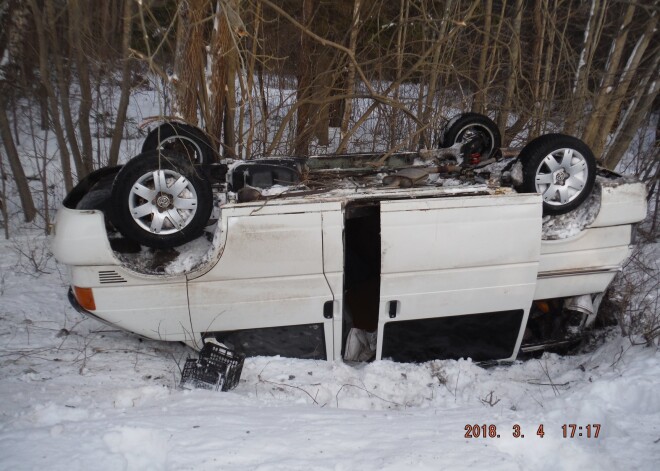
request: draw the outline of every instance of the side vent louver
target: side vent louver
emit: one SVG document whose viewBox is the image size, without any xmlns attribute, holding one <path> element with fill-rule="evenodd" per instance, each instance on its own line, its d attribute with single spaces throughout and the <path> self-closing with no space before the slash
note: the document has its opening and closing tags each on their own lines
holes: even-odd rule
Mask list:
<svg viewBox="0 0 660 471">
<path fill-rule="evenodd" d="M 125 279 L 115 271 L 109 270 L 111 271 L 99 271 L 99 281 L 101 284 L 124 283 L 126 283 L 126 279 Z"/>
</svg>

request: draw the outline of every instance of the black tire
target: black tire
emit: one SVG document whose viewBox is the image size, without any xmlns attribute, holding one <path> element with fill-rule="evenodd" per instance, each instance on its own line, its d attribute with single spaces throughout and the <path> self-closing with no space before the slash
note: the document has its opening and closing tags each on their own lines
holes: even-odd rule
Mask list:
<svg viewBox="0 0 660 471">
<path fill-rule="evenodd" d="M 110 207 L 111 187 L 111 183 L 106 186 L 95 187 L 83 196 L 76 206 L 76 209 L 83 210 L 100 210 L 107 214 Z"/>
<path fill-rule="evenodd" d="M 111 196 L 112 208 L 112 221 L 123 235 L 144 245 L 155 248 L 169 248 L 179 246 L 196 238 L 201 235 L 212 212 L 213 197 L 211 185 L 199 166 L 194 166 L 188 161 L 186 156 L 170 151 L 163 150 L 144 153 L 133 158 L 120 170 L 113 183 Z"/>
<path fill-rule="evenodd" d="M 105 227 L 107 232 L 115 232 L 115 227 L 110 217 L 111 207 L 111 188 L 109 186 L 101 189 L 91 191 L 84 195 L 76 207 L 76 209 L 83 210 L 99 210 L 103 212 Z"/>
<path fill-rule="evenodd" d="M 116 230 L 111 219 L 111 190 L 116 172 L 103 177 L 89 188 L 89 189 L 76 204 L 75 208 L 81 210 L 99 210 L 103 212 L 106 229 L 109 232 L 113 232 Z"/>
<path fill-rule="evenodd" d="M 541 193 L 543 200 L 543 208 L 544 214 L 562 214 L 577 208 L 590 194 L 594 186 L 596 175 L 596 160 L 592 152 L 585 143 L 574 137 L 561 134 L 549 134 L 534 139 L 524 147 L 519 156 L 523 169 L 523 182 L 517 191 L 532 193 Z"/>
<path fill-rule="evenodd" d="M 475 151 L 481 155 L 477 160 L 482 161 L 488 159 L 493 153 L 493 152 L 501 147 L 501 134 L 495 122 L 486 116 L 478 113 L 465 113 L 454 118 L 448 122 L 443 132 L 442 139 L 442 147 L 446 148 L 451 147 L 457 143 L 466 141 L 472 136 L 477 135 L 482 138 L 483 144 Z"/>
<path fill-rule="evenodd" d="M 173 122 L 166 122 L 150 132 L 143 143 L 142 149 L 142 153 L 153 151 L 158 149 L 171 150 L 178 152 L 187 156 L 188 160 L 195 164 L 208 165 L 217 161 L 217 154 L 208 136 L 202 131 L 196 127 L 181 123 Z"/>
</svg>

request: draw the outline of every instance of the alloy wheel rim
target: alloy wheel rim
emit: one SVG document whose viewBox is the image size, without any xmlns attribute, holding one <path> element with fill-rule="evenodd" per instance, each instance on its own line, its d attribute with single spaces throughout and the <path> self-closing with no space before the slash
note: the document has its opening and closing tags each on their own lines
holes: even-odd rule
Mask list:
<svg viewBox="0 0 660 471">
<path fill-rule="evenodd" d="M 575 200 L 582 192 L 585 187 L 589 171 L 586 158 L 577 150 L 569 148 L 561 148 L 552 151 L 544 157 L 537 168 L 535 178 L 535 190 L 542 195 L 544 203 L 554 206 L 565 205 Z"/>
<path fill-rule="evenodd" d="M 172 170 L 160 169 L 143 174 L 133 185 L 129 194 L 128 203 L 130 214 L 137 225 L 144 230 L 151 233 L 162 235 L 167 235 L 179 232 L 189 225 L 197 211 L 197 195 L 192 182 L 177 172 Z"/>
</svg>

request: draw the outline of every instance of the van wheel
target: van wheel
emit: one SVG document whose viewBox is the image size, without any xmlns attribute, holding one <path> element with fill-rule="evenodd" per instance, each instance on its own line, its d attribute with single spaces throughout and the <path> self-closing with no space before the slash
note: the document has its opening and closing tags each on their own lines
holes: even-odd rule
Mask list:
<svg viewBox="0 0 660 471">
<path fill-rule="evenodd" d="M 501 134 L 495 122 L 486 116 L 478 113 L 464 113 L 448 122 L 442 136 L 442 147 L 448 148 L 458 143 L 466 144 L 471 143 L 470 150 L 470 155 L 466 156 L 469 163 L 476 164 L 489 158 L 495 150 L 501 148 Z"/>
<path fill-rule="evenodd" d="M 181 123 L 173 122 L 166 122 L 150 132 L 147 136 L 142 147 L 142 153 L 153 151 L 158 149 L 167 150 L 172 150 L 180 153 L 187 157 L 187 160 L 195 164 L 207 165 L 216 161 L 216 152 L 208 136 L 201 130 L 193 126 Z"/>
<path fill-rule="evenodd" d="M 211 185 L 198 166 L 191 165 L 186 156 L 170 151 L 145 152 L 133 158 L 120 170 L 113 183 L 111 196 L 112 208 L 112 220 L 123 235 L 144 245 L 155 248 L 169 248 L 179 246 L 200 236 L 211 214 L 213 197 Z"/>
<path fill-rule="evenodd" d="M 537 193 L 542 194 L 544 214 L 562 214 L 577 208 L 590 194 L 594 186 L 596 174 L 596 159 L 587 145 L 576 137 L 560 134 L 548 134 L 535 139 L 525 146 L 519 156 L 523 169 L 523 184 L 517 189 L 522 192 Z"/>
</svg>

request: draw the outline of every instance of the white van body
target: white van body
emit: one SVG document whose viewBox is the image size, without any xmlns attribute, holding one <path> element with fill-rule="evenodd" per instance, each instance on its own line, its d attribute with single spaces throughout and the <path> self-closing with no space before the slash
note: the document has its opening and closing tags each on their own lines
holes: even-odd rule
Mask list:
<svg viewBox="0 0 660 471">
<path fill-rule="evenodd" d="M 212 335 L 233 346 L 259 344 L 252 354 L 276 354 L 333 360 L 341 359 L 350 314 L 344 301 L 352 278 L 359 278 L 360 268 L 353 269 L 353 243 L 380 246 L 379 277 L 377 286 L 378 312 L 372 326 L 377 328 L 376 358 L 412 361 L 469 356 L 476 360 L 512 360 L 518 356 L 533 301 L 603 293 L 631 252 L 632 225 L 646 217 L 645 185 L 614 179 L 599 183 L 600 208 L 594 221 L 575 235 L 559 240 L 542 239 L 542 200 L 539 194 L 519 194 L 509 188 L 469 187 L 425 187 L 402 189 L 333 190 L 324 194 L 221 205 L 215 241 L 207 262 L 190 272 L 178 275 L 140 273 L 122 264 L 109 242 L 102 211 L 62 208 L 58 211 L 52 249 L 57 259 L 70 267 L 72 286 L 92 289 L 95 308 L 84 312 L 113 325 L 151 339 L 185 342 L 199 348 L 204 336 Z M 350 221 L 364 211 L 372 225 L 369 236 Z"/>
</svg>

